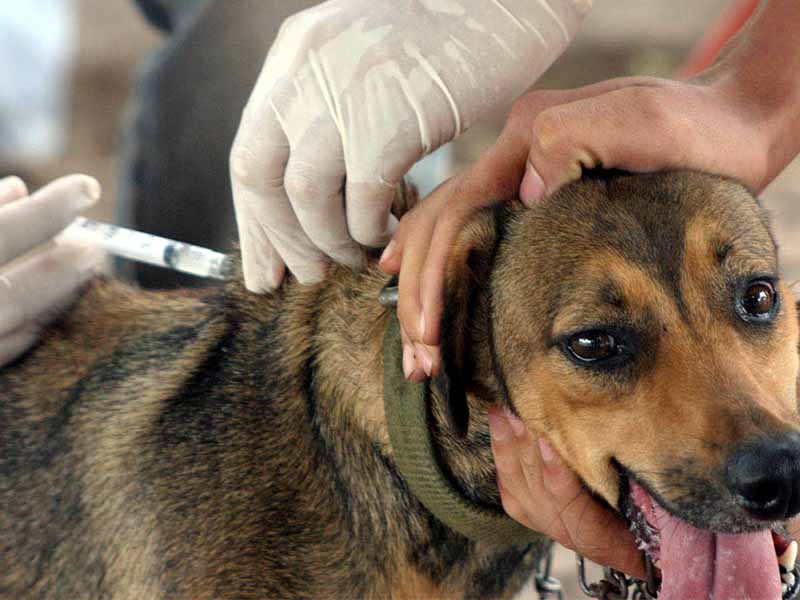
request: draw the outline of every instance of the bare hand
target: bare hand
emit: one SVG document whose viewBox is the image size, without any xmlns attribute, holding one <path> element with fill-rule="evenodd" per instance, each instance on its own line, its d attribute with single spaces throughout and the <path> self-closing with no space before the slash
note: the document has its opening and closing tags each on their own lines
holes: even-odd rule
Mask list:
<svg viewBox="0 0 800 600">
<path fill-rule="evenodd" d="M 645 573 L 642 555 L 636 546 L 635 539 L 623 519 L 596 501 L 543 437 L 537 439 L 517 417 L 493 407 L 489 415 L 493 451 L 498 471 L 498 483 L 505 511 L 513 518 L 529 528 L 541 532 L 566 547 L 597 563 L 610 566 L 631 576 L 645 578 Z"/>
</svg>

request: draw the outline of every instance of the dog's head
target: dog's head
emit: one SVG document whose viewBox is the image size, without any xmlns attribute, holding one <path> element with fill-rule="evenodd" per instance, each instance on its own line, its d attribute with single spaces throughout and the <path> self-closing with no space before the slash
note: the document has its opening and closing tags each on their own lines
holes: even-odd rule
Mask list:
<svg viewBox="0 0 800 600">
<path fill-rule="evenodd" d="M 648 175 L 608 175 L 587 178 L 568 187 L 534 209 L 483 217 L 489 224 L 469 230 L 458 244 L 450 270 L 450 289 L 462 289 L 464 280 L 485 278 L 490 357 L 471 366 L 482 378 L 490 368 L 507 391 L 506 400 L 532 430 L 546 436 L 585 483 L 608 503 L 640 525 L 640 537 L 667 573 L 694 559 L 700 578 L 714 577 L 714 564 L 697 567 L 697 560 L 727 560 L 731 566 L 722 572 L 756 573 L 777 567 L 770 528 L 800 512 L 800 420 L 797 407 L 798 323 L 792 294 L 779 278 L 775 243 L 765 214 L 751 194 L 732 181 L 698 173 L 678 172 Z M 731 597 L 714 581 L 698 584 L 689 574 L 664 583 L 673 587 L 662 597 L 701 597 L 706 585 L 716 598 Z M 453 342 L 452 327 L 446 332 L 445 361 L 464 363 L 469 350 Z M 449 302 L 451 316 L 468 301 L 463 291 Z M 756 598 L 771 594 L 759 583 Z"/>
</svg>

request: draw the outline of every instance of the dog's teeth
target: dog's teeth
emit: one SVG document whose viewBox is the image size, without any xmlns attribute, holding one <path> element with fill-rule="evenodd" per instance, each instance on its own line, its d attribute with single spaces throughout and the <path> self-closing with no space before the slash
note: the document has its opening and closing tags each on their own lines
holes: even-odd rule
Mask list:
<svg viewBox="0 0 800 600">
<path fill-rule="evenodd" d="M 797 557 L 798 549 L 798 542 L 793 540 L 789 544 L 785 551 L 778 559 L 779 564 L 785 568 L 790 573 L 794 568 Z"/>
</svg>

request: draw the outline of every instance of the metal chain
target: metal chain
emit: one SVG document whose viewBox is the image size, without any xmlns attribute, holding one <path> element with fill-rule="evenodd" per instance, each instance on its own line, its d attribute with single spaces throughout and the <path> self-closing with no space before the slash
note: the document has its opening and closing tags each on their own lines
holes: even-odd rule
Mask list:
<svg viewBox="0 0 800 600">
<path fill-rule="evenodd" d="M 554 598 L 557 600 L 563 600 L 563 591 L 561 582 L 558 579 L 551 576 L 555 543 L 551 541 L 548 545 L 546 551 L 537 563 L 535 579 L 535 586 L 540 600 L 547 600 Z"/>
<path fill-rule="evenodd" d="M 660 583 L 656 569 L 649 557 L 645 556 L 645 565 L 647 576 L 647 582 L 625 576 L 625 574 L 610 568 L 604 568 L 604 578 L 598 582 L 589 583 L 586 578 L 585 559 L 580 555 L 576 554 L 578 581 L 580 589 L 587 597 L 602 600 L 627 600 L 632 591 L 631 600 L 656 600 Z M 540 600 L 548 600 L 552 598 L 563 600 L 563 589 L 560 581 L 551 576 L 554 548 L 554 543 L 551 541 L 536 567 L 535 584 Z M 794 581 L 783 594 L 782 600 L 795 600 L 800 598 L 800 561 L 792 570 Z"/>
<path fill-rule="evenodd" d="M 603 600 L 627 600 L 631 591 L 633 592 L 632 600 L 654 600 L 657 596 L 658 583 L 655 573 L 655 569 L 650 560 L 646 558 L 646 566 L 648 578 L 646 582 L 627 577 L 625 574 L 610 568 L 604 568 L 604 579 L 598 582 L 590 583 L 586 580 L 585 559 L 581 556 L 576 554 L 578 577 L 578 582 L 581 590 L 586 596 Z"/>
</svg>

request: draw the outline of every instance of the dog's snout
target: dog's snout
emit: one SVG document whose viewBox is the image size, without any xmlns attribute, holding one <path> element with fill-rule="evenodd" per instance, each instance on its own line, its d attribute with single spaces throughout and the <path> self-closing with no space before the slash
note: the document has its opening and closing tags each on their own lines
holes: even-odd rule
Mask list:
<svg viewBox="0 0 800 600">
<path fill-rule="evenodd" d="M 762 438 L 744 443 L 736 448 L 727 463 L 725 473 L 728 486 L 737 502 L 753 517 L 764 520 L 784 520 L 794 516 L 800 512 L 800 434 L 788 433 L 776 437 Z"/>
</svg>

